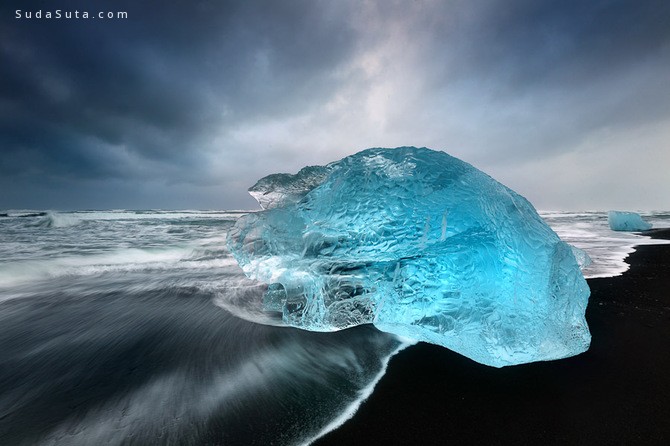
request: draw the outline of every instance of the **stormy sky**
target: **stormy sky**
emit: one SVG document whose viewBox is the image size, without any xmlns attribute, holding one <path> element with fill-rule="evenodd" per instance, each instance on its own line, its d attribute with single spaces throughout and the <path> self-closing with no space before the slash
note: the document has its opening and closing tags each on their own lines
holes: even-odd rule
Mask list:
<svg viewBox="0 0 670 446">
<path fill-rule="evenodd" d="M 423 146 L 443 150 L 470 163 L 527 197 L 540 209 L 670 209 L 670 1 L 595 1 L 572 0 L 334 1 L 189 1 L 3 0 L 0 10 L 0 208 L 83 209 L 134 208 L 240 209 L 256 207 L 245 190 L 261 177 L 274 172 L 295 172 L 305 165 L 324 164 L 369 147 Z M 43 18 L 57 10 L 89 12 L 90 19 Z M 99 19 L 98 12 L 127 12 L 128 19 Z M 41 10 L 43 19 L 25 18 Z"/>
</svg>

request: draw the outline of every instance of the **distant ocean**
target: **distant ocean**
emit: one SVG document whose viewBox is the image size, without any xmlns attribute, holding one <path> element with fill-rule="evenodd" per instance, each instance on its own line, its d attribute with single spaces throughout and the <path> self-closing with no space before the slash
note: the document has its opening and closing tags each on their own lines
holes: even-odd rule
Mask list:
<svg viewBox="0 0 670 446">
<path fill-rule="evenodd" d="M 382 377 L 391 356 L 409 345 L 368 325 L 334 333 L 314 333 L 283 327 L 263 312 L 259 301 L 265 286 L 246 279 L 226 248 L 226 232 L 244 212 L 127 210 L 63 212 L 4 210 L 0 212 L 0 444 L 62 444 L 66 445 L 121 444 L 228 444 L 307 444 L 350 418 Z M 605 212 L 544 212 L 539 213 L 564 240 L 586 251 L 594 262 L 583 271 L 587 278 L 616 276 L 628 269 L 624 259 L 638 245 L 665 242 L 633 234 L 610 231 Z M 670 227 L 670 212 L 641 213 L 655 228 Z"/>
</svg>

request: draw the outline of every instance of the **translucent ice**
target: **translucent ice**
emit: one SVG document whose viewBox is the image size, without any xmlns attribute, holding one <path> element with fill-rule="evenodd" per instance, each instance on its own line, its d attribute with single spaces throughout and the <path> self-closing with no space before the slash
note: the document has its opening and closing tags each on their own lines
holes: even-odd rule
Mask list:
<svg viewBox="0 0 670 446">
<path fill-rule="evenodd" d="M 265 210 L 240 218 L 228 237 L 229 248 L 247 275 L 270 285 L 264 297 L 267 310 L 280 312 L 286 324 L 310 330 L 331 331 L 366 323 L 404 337 L 439 344 L 479 362 L 497 367 L 534 361 L 564 358 L 587 350 L 591 336 L 584 318 L 589 291 L 570 246 L 560 240 L 527 200 L 470 165 L 447 154 L 423 148 L 405 147 L 394 149 L 369 149 L 322 167 L 304 169 L 297 175 L 274 175 L 260 180 L 250 191 L 264 204 Z"/>
<path fill-rule="evenodd" d="M 583 250 L 572 245 L 569 245 L 580 269 L 580 270 L 584 270 L 592 264 L 592 260 L 586 251 Z"/>
<path fill-rule="evenodd" d="M 640 215 L 634 212 L 612 211 L 608 211 L 608 222 L 611 229 L 615 231 L 641 231 L 648 230 L 652 228 L 653 225 L 643 220 Z"/>
<path fill-rule="evenodd" d="M 319 166 L 309 166 L 302 169 L 295 175 L 287 174 L 273 174 L 263 178 L 250 188 L 249 192 L 259 203 L 263 209 L 269 209 L 300 200 L 308 192 L 320 184 L 324 181 L 329 171 L 329 167 Z"/>
</svg>

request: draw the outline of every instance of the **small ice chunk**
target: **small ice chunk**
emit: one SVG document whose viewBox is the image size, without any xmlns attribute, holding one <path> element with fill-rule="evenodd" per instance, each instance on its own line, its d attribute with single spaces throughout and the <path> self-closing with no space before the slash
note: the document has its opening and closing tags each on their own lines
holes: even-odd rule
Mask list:
<svg viewBox="0 0 670 446">
<path fill-rule="evenodd" d="M 608 222 L 611 229 L 615 231 L 644 231 L 652 228 L 652 224 L 645 221 L 642 218 L 638 213 L 621 211 L 608 211 Z"/>
<path fill-rule="evenodd" d="M 592 264 L 592 260 L 588 254 L 583 250 L 572 245 L 569 245 L 576 260 L 581 270 L 583 270 Z"/>
</svg>

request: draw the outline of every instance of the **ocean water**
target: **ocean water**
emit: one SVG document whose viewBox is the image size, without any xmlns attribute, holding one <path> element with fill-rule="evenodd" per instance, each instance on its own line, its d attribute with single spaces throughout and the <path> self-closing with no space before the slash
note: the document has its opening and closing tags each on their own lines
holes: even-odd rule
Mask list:
<svg viewBox="0 0 670 446">
<path fill-rule="evenodd" d="M 187 211 L 111 211 L 51 212 L 27 210 L 0 210 L 0 245 L 0 444 L 89 445 L 93 444 L 258 445 L 307 444 L 350 418 L 381 378 L 392 355 L 409 344 L 368 326 L 332 333 L 314 333 L 283 327 L 260 307 L 265 285 L 247 280 L 225 248 L 226 232 L 243 212 Z M 583 272 L 588 278 L 619 275 L 626 270 L 625 258 L 636 245 L 660 241 L 626 233 L 614 233 L 608 229 L 605 212 L 548 212 L 540 213 L 563 239 L 587 251 L 594 263 Z M 657 212 L 642 214 L 657 227 L 670 227 L 670 213 Z"/>
<path fill-rule="evenodd" d="M 610 277 L 620 275 L 629 268 L 624 259 L 634 251 L 635 246 L 649 244 L 666 244 L 670 241 L 657 239 L 626 232 L 618 232 L 610 230 L 607 219 L 607 212 L 589 211 L 576 212 L 538 211 L 541 216 L 563 240 L 585 251 L 591 258 L 592 264 L 584 269 L 583 273 L 586 278 Z M 653 229 L 670 228 L 670 211 L 652 211 L 639 213 L 647 221 L 653 224 Z"/>
</svg>

